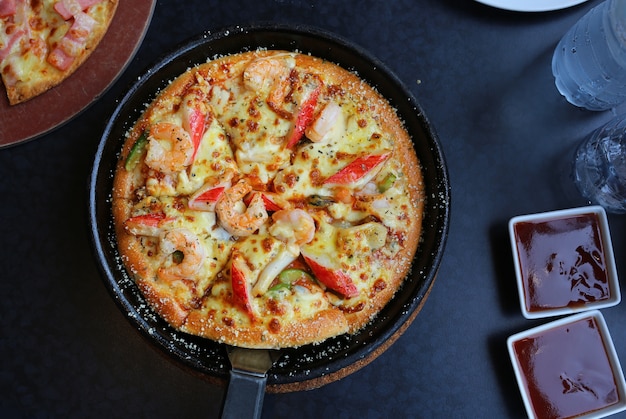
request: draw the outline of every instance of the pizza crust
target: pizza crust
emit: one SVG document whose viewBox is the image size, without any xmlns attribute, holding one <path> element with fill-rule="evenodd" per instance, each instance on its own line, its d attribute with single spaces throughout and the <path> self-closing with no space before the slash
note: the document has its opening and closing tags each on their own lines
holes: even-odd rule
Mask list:
<svg viewBox="0 0 626 419">
<path fill-rule="evenodd" d="M 228 344 L 257 349 L 261 348 L 272 349 L 300 346 L 304 343 L 318 343 L 332 337 L 346 333 L 349 329 L 346 319 L 342 312 L 336 309 L 328 309 L 317 313 L 313 316 L 297 322 L 282 325 L 279 333 L 270 331 L 266 322 L 242 328 L 238 328 L 226 323 L 217 324 L 207 321 L 212 318 L 202 311 L 191 311 L 181 330 L 185 332 Z M 272 322 L 278 318 L 270 318 L 268 322 Z"/>
<path fill-rule="evenodd" d="M 360 330 L 393 298 L 407 276 L 420 239 L 425 199 L 420 166 L 408 134 L 390 104 L 355 74 L 316 57 L 283 51 L 260 50 L 220 58 L 191 69 L 171 82 L 148 107 L 126 138 L 115 175 L 112 204 L 119 250 L 127 270 L 155 311 L 176 329 L 231 345 L 253 348 L 285 348 L 320 342 L 331 337 Z M 278 222 L 271 217 L 250 238 L 225 233 L 219 215 L 190 209 L 190 202 L 197 187 L 193 179 L 202 178 L 198 185 L 215 183 L 234 175 L 226 190 L 243 179 L 253 185 L 254 191 L 277 195 L 293 208 L 305 209 L 315 221 L 315 234 L 310 242 L 298 246 L 298 256 L 286 267 L 308 271 L 303 288 L 290 284 L 288 292 L 268 291 L 252 298 L 248 306 L 243 305 L 234 284 L 233 261 L 235 250 L 245 256 L 248 287 L 252 288 L 256 277 L 288 246 L 271 226 Z M 128 157 L 139 138 L 164 121 L 182 126 L 190 91 L 194 91 L 210 104 L 210 117 L 194 162 L 183 170 L 184 174 L 158 174 L 146 164 L 145 150 L 135 167 L 126 168 Z M 302 91 L 316 77 L 322 78 L 324 89 L 316 106 L 317 116 L 327 101 L 338 101 L 346 121 L 341 141 L 314 143 L 303 137 L 280 164 L 242 163 L 247 156 L 242 150 L 262 144 L 270 148 L 289 137 L 304 102 Z M 170 284 L 164 283 L 159 273 L 166 262 L 159 254 L 162 238 L 138 234 L 125 224 L 134 216 L 161 213 L 158 230 L 178 228 L 192 229 L 213 259 L 202 264 L 193 274 L 194 281 L 184 276 Z M 272 92 L 252 91 L 243 85 L 243 71 L 256 60 L 277 57 L 289 63 L 291 78 L 301 80 L 288 92 L 298 106 L 285 105 L 283 110 L 294 115 L 288 120 L 268 102 Z M 328 186 L 318 179 L 340 169 L 363 153 L 384 154 L 386 160 L 367 183 L 359 186 Z M 334 264 L 349 277 L 356 291 L 349 296 L 329 287 L 304 255 L 308 253 Z M 346 204 L 335 196 L 330 207 L 317 207 L 309 203 L 311 193 L 328 194 L 348 190 L 352 204 Z M 385 174 L 393 174 L 392 186 L 385 192 L 371 192 L 372 187 L 386 182 Z M 384 244 L 378 243 L 367 232 L 370 225 L 377 231 L 384 229 Z M 374 198 L 388 206 L 389 216 L 375 211 Z M 320 157 L 323 150 L 333 158 Z"/>
</svg>

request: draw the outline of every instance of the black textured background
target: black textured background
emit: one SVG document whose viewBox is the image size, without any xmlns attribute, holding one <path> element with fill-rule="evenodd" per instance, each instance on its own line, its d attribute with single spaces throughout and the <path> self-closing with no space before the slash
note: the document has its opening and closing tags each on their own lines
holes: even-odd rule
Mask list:
<svg viewBox="0 0 626 419">
<path fill-rule="evenodd" d="M 162 0 L 157 3 L 152 23 L 133 62 L 105 96 L 68 124 L 37 140 L 0 150 L 0 417 L 91 417 L 210 418 L 219 415 L 225 388 L 189 373 L 157 351 L 133 329 L 105 290 L 92 252 L 86 215 L 87 183 L 99 137 L 119 98 L 130 83 L 161 55 L 202 31 L 255 22 L 301 23 L 327 29 L 362 46 L 385 63 L 413 91 L 439 135 L 448 162 L 452 188 L 452 220 L 446 252 L 434 289 L 415 322 L 394 345 L 369 365 L 342 380 L 312 391 L 265 396 L 263 418 L 440 418 L 525 417 L 504 343 L 509 335 L 540 323 L 523 319 L 518 306 L 506 223 L 512 216 L 573 206 L 578 203 L 564 191 L 559 173 L 572 148 L 583 136 L 610 118 L 612 112 L 592 113 L 568 105 L 555 90 L 550 69 L 551 54 L 559 39 L 572 24 L 598 1 L 591 1 L 569 9 L 539 14 L 499 11 L 469 0 L 336 1 L 266 0 L 246 1 Z M 603 311 L 620 356 L 626 361 L 626 305 L 622 304 Z M 618 270 L 626 275 L 625 216 L 610 216 Z"/>
</svg>

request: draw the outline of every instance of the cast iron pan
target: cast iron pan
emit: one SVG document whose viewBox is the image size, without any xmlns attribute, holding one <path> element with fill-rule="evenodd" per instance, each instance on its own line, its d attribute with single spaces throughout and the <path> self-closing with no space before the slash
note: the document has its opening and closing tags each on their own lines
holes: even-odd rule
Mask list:
<svg viewBox="0 0 626 419">
<path fill-rule="evenodd" d="M 193 65 L 205 62 L 212 57 L 260 48 L 294 50 L 324 58 L 356 72 L 382 93 L 398 111 L 413 139 L 416 153 L 423 167 L 427 200 L 422 239 L 413 262 L 412 271 L 401 290 L 373 321 L 358 334 L 330 339 L 320 344 L 281 351 L 282 355 L 267 374 L 267 391 L 277 393 L 315 388 L 343 377 L 366 365 L 392 344 L 411 323 L 421 308 L 433 284 L 443 253 L 448 230 L 450 207 L 450 187 L 445 161 L 437 136 L 413 95 L 382 63 L 361 48 L 345 40 L 315 28 L 299 26 L 279 26 L 273 24 L 230 28 L 215 32 L 208 32 L 186 43 L 164 57 L 142 75 L 121 100 L 104 131 L 96 155 L 89 186 L 89 215 L 96 257 L 102 270 L 106 287 L 129 320 L 145 337 L 178 363 L 211 380 L 227 382 L 230 368 L 225 345 L 179 332 L 170 327 L 148 307 L 143 297 L 124 269 L 117 251 L 112 220 L 110 201 L 114 168 L 127 131 L 139 117 L 145 107 L 166 84 Z"/>
</svg>

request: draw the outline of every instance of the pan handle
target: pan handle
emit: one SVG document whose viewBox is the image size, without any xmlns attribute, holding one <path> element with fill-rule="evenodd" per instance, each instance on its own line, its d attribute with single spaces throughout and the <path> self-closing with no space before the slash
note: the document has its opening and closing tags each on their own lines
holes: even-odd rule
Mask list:
<svg viewBox="0 0 626 419">
<path fill-rule="evenodd" d="M 236 369 L 231 369 L 230 374 L 230 378 L 221 416 L 222 419 L 231 419 L 260 418 L 261 416 L 263 402 L 267 378 L 266 374 L 258 373 Z"/>
</svg>

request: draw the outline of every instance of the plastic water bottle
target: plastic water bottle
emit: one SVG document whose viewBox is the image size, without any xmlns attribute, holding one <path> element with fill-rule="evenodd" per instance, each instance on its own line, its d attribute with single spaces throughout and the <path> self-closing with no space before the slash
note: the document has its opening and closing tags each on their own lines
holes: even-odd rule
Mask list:
<svg viewBox="0 0 626 419">
<path fill-rule="evenodd" d="M 552 70 L 558 90 L 569 102 L 577 106 L 596 111 L 611 109 L 626 101 L 626 0 L 606 0 L 592 9 L 577 22 L 563 37 L 555 50 L 552 61 Z"/>
<path fill-rule="evenodd" d="M 607 212 L 621 214 L 626 213 L 626 114 L 612 120 L 605 125 L 592 132 L 578 147 L 575 153 L 572 175 L 574 182 L 582 196 L 591 203 L 603 206 Z"/>
</svg>

